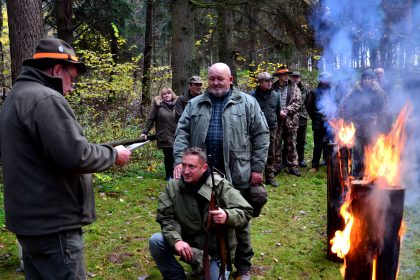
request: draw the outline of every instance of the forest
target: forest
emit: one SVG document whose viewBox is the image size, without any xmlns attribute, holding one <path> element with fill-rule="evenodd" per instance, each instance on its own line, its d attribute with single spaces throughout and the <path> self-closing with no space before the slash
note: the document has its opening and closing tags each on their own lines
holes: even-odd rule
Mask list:
<svg viewBox="0 0 420 280">
<path fill-rule="evenodd" d="M 163 87 L 171 87 L 178 97 L 186 93 L 190 77 L 196 74 L 203 79 L 203 91 L 207 86 L 208 67 L 217 62 L 227 63 L 232 72 L 234 86 L 247 94 L 256 88 L 258 74 L 265 71 L 273 74 L 282 65 L 293 71 L 300 71 L 303 83 L 311 90 L 317 86 L 319 72 L 330 71 L 334 84 L 355 83 L 364 69 L 384 68 L 386 76 L 397 87 L 390 97 L 393 112 L 397 113 L 407 100 L 413 102 L 414 110 L 411 125 L 415 128 L 411 140 L 420 135 L 418 106 L 420 102 L 418 91 L 420 82 L 420 1 L 416 0 L 258 0 L 0 0 L 0 109 L 19 74 L 24 60 L 31 57 L 39 40 L 46 37 L 59 38 L 71 44 L 88 68 L 88 72 L 80 77 L 75 92 L 66 97 L 84 131 L 86 137 L 94 144 L 139 137 L 143 128 L 153 99 Z M 149 236 L 160 229 L 155 221 L 158 194 L 165 188 L 162 151 L 152 142 L 134 152 L 129 166 L 94 174 L 98 221 L 85 228 L 86 253 L 88 277 L 98 279 L 162 279 L 147 249 Z M 326 260 L 326 167 L 321 167 L 321 172 L 315 175 L 303 170 L 301 178 L 292 178 L 284 174 L 279 174 L 280 188 L 267 188 L 270 199 L 261 216 L 252 221 L 252 238 L 256 253 L 252 273 L 254 279 L 340 279 L 340 265 Z M 419 179 L 417 162 L 410 170 L 417 184 L 408 189 L 404 219 L 407 225 L 406 242 L 402 245 L 400 261 L 400 279 L 420 279 Z M 5 228 L 3 204 L 0 208 L 0 279 L 24 279 L 23 274 L 15 271 L 20 262 L 15 237 Z M 305 154 L 307 160 L 311 158 L 313 145 L 312 132 L 308 126 Z M 2 182 L 0 188 L 0 201 L 3 202 Z M 416 153 L 420 155 L 420 148 L 412 147 Z"/>
</svg>

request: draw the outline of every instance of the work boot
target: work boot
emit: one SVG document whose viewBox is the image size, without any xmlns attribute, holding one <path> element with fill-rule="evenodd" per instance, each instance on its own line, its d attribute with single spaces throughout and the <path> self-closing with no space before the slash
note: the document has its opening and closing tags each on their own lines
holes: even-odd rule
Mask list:
<svg viewBox="0 0 420 280">
<path fill-rule="evenodd" d="M 303 160 L 299 162 L 299 167 L 307 167 L 307 165 L 305 161 Z"/>
<path fill-rule="evenodd" d="M 279 183 L 273 178 L 267 178 L 265 183 L 267 184 L 265 185 L 271 185 L 273 187 L 279 187 Z"/>
<path fill-rule="evenodd" d="M 314 173 L 315 173 L 319 170 L 318 169 L 317 167 L 312 167 L 309 171 L 309 172 Z"/>
<path fill-rule="evenodd" d="M 298 169 L 299 168 L 293 167 L 295 168 L 289 168 L 289 174 L 290 174 L 300 177 L 301 175 Z"/>
</svg>

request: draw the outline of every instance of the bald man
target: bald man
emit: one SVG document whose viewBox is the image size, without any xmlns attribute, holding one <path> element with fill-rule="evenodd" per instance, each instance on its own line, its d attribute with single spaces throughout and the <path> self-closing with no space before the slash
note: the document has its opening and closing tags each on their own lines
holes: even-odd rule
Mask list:
<svg viewBox="0 0 420 280">
<path fill-rule="evenodd" d="M 174 177 L 180 179 L 182 157 L 183 151 L 190 147 L 199 147 L 205 150 L 212 157 L 208 162 L 225 174 L 227 179 L 239 190 L 244 197 L 248 197 L 250 187 L 261 184 L 269 147 L 269 129 L 265 118 L 256 100 L 252 97 L 234 88 L 232 84 L 233 80 L 229 66 L 223 63 L 216 63 L 210 67 L 208 77 L 208 91 L 190 101 L 178 123 L 174 145 L 174 158 L 175 162 Z M 250 279 L 249 273 L 251 266 L 251 259 L 254 255 L 250 240 L 250 228 L 248 223 L 245 227 L 236 229 L 238 244 L 235 255 L 236 279 Z"/>
</svg>

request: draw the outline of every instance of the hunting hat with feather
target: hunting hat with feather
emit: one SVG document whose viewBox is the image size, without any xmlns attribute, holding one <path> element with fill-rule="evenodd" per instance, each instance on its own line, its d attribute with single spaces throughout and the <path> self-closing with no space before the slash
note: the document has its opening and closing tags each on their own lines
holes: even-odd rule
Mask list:
<svg viewBox="0 0 420 280">
<path fill-rule="evenodd" d="M 74 66 L 78 69 L 79 74 L 86 73 L 87 69 L 84 63 L 80 61 L 76 55 L 74 50 L 69 44 L 64 41 L 60 39 L 54 38 L 45 38 L 40 40 L 36 48 L 32 58 L 27 59 L 23 61 L 23 66 L 30 66 L 36 68 L 43 68 L 57 64 L 62 63 L 66 64 L 70 64 Z"/>
</svg>

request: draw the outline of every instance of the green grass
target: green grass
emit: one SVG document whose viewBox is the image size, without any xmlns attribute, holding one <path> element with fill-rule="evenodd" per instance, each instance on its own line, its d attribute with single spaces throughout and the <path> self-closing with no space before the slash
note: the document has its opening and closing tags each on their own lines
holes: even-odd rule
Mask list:
<svg viewBox="0 0 420 280">
<path fill-rule="evenodd" d="M 137 279 L 137 277 L 148 275 L 150 279 L 162 279 L 148 251 L 148 239 L 151 234 L 160 230 L 159 226 L 155 221 L 158 194 L 165 186 L 163 166 L 159 163 L 163 156 L 152 144 L 147 151 L 140 149 L 136 154 L 136 158 L 132 164 L 121 169 L 114 169 L 96 180 L 96 200 L 98 219 L 95 223 L 84 228 L 86 245 L 87 271 L 96 279 Z M 326 260 L 326 181 L 325 166 L 317 174 L 308 173 L 308 168 L 302 169 L 302 178 L 281 173 L 277 178 L 281 185 L 279 188 L 268 187 L 269 201 L 263 210 L 262 215 L 252 221 L 252 239 L 255 255 L 253 262 L 253 279 L 341 279 L 339 269 L 340 265 Z M 407 230 L 401 253 L 400 279 L 420 279 L 420 239 L 419 235 L 420 209 L 419 205 L 405 209 L 405 216 Z M 0 207 L 0 279 L 24 279 L 23 275 L 14 271 L 18 266 L 17 246 L 14 236 L 4 228 L 3 212 Z M 312 133 L 309 127 L 308 136 Z M 308 145 L 308 154 L 311 149 Z"/>
</svg>

